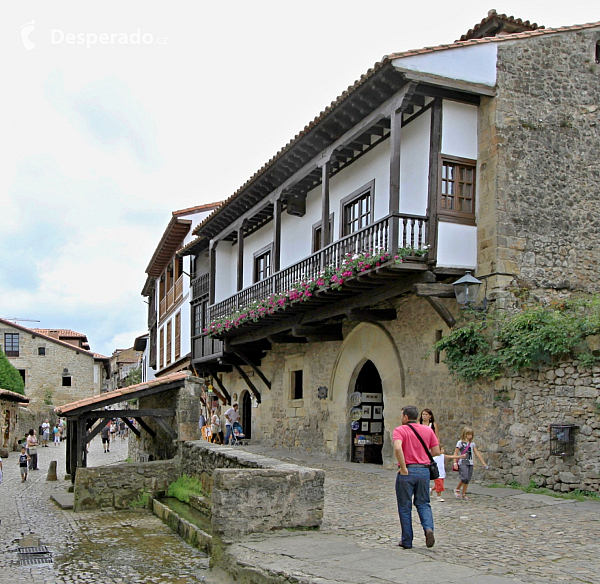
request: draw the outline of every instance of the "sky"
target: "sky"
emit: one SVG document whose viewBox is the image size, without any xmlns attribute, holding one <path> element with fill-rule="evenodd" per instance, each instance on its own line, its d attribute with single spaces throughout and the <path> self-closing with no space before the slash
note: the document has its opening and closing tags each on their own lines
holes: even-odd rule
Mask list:
<svg viewBox="0 0 600 584">
<path fill-rule="evenodd" d="M 20 318 L 23 326 L 72 329 L 87 335 L 93 351 L 108 355 L 118 348 L 128 348 L 146 329 L 147 308 L 141 293 L 146 278 L 145 269 L 174 210 L 226 199 L 322 110 L 385 54 L 454 41 L 486 16 L 489 9 L 552 27 L 600 21 L 598 1 L 443 1 L 416 2 L 377 0 L 229 1 L 105 0 L 101 2 L 29 0 L 0 4 L 0 77 L 3 89 L 0 104 L 0 318 Z"/>
</svg>

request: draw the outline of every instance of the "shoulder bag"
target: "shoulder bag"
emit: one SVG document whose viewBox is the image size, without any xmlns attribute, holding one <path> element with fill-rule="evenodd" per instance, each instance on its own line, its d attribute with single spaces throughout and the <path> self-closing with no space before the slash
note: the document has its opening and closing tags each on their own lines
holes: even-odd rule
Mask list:
<svg viewBox="0 0 600 584">
<path fill-rule="evenodd" d="M 413 428 L 412 428 L 411 424 L 407 424 L 407 425 L 417 437 L 424 449 L 430 460 L 429 470 L 430 474 L 430 480 L 434 480 L 439 478 L 439 470 L 437 464 L 434 460 L 429 450 L 426 446 L 423 440 L 417 431 Z"/>
</svg>

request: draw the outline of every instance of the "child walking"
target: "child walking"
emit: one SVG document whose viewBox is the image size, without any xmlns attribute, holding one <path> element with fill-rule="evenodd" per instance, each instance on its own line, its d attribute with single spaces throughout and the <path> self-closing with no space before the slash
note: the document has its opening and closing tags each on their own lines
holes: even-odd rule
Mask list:
<svg viewBox="0 0 600 584">
<path fill-rule="evenodd" d="M 55 424 L 53 431 L 54 442 L 55 446 L 59 446 L 60 444 L 60 433 L 59 429 L 58 424 Z"/>
<path fill-rule="evenodd" d="M 19 458 L 19 463 L 22 480 L 23 483 L 27 480 L 28 472 L 28 461 L 32 458 L 27 454 L 25 446 L 22 446 L 21 451 Z"/>
<path fill-rule="evenodd" d="M 474 435 L 473 428 L 466 426 L 462 429 L 461 438 L 457 443 L 454 454 L 456 458 L 461 458 L 458 462 L 459 482 L 454 492 L 456 497 L 464 500 L 468 499 L 466 494 L 468 486 L 473 474 L 474 458 L 473 454 L 477 457 L 487 471 L 489 467 L 482 457 L 473 441 Z"/>
<path fill-rule="evenodd" d="M 441 455 L 433 457 L 433 459 L 437 464 L 439 472 L 439 478 L 434 480 L 434 489 L 437 496 L 435 500 L 438 502 L 444 502 L 443 495 L 444 489 L 444 480 L 446 476 L 445 467 L 445 458 L 457 460 L 464 458 L 464 455 L 445 455 L 445 448 L 440 444 Z"/>
</svg>

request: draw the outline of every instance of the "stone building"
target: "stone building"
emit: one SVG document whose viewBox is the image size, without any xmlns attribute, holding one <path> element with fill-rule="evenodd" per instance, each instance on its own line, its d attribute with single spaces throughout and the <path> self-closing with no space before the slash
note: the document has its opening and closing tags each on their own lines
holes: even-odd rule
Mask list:
<svg viewBox="0 0 600 584">
<path fill-rule="evenodd" d="M 30 399 L 20 394 L 0 388 L 0 457 L 4 458 L 8 457 L 8 452 L 12 449 L 15 438 L 23 438 L 18 432 L 18 426 L 19 404 L 27 404 Z"/>
<path fill-rule="evenodd" d="M 516 303 L 515 288 L 527 287 L 539 300 L 599 291 L 600 250 L 596 231 L 600 218 L 596 200 L 599 189 L 600 23 L 549 29 L 493 12 L 455 43 L 387 55 L 326 108 L 225 202 L 193 230 L 195 237 L 178 254 L 195 258 L 196 277 L 191 286 L 192 322 L 192 367 L 205 378 L 223 404 L 239 401 L 245 433 L 264 443 L 348 460 L 393 464 L 391 433 L 400 422 L 400 407 L 410 404 L 434 409 L 444 445 L 451 451 L 465 423 L 475 427 L 478 444 L 494 465 L 488 476 L 496 480 L 536 480 L 558 490 L 600 488 L 598 399 L 600 376 L 574 361 L 546 371 L 470 386 L 457 383 L 431 345 L 449 332 L 459 311 L 451 285 L 469 269 L 483 282 L 489 310 L 509 309 Z M 580 425 L 574 455 L 551 457 L 549 424 Z M 536 416 L 526 413 L 534 405 Z"/>
<path fill-rule="evenodd" d="M 128 349 L 116 349 L 109 359 L 108 369 L 109 367 L 109 372 L 106 391 L 112 391 L 120 388 L 124 386 L 127 378 L 130 373 L 142 365 L 142 352 L 135 349 L 135 346 Z"/>
<path fill-rule="evenodd" d="M 21 373 L 25 384 L 25 392 L 30 401 L 32 407 L 43 404 L 55 406 L 86 397 L 99 394 L 105 380 L 108 358 L 82 347 L 87 346 L 87 338 L 83 335 L 69 336 L 70 342 L 57 338 L 58 328 L 54 330 L 57 334 L 52 336 L 39 329 L 30 329 L 6 320 L 0 319 L 0 345 L 13 366 Z"/>
</svg>

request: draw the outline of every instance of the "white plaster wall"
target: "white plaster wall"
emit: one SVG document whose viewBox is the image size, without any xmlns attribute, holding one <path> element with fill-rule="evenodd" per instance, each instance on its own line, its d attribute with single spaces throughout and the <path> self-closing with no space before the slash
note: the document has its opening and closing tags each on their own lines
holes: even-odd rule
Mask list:
<svg viewBox="0 0 600 584">
<path fill-rule="evenodd" d="M 477 159 L 478 129 L 477 119 L 478 115 L 478 110 L 477 106 L 446 100 L 443 101 L 442 128 L 442 154 L 472 159 Z"/>
<path fill-rule="evenodd" d="M 189 295 L 184 301 L 181 307 L 181 358 L 191 352 L 191 330 L 190 326 L 191 318 L 191 307 L 189 301 Z"/>
<path fill-rule="evenodd" d="M 431 110 L 425 113 L 402 129 L 401 146 L 400 193 L 400 212 L 410 214 L 425 215 L 427 211 L 430 138 Z"/>
<path fill-rule="evenodd" d="M 244 245 L 243 287 L 247 287 L 253 284 L 253 259 L 254 253 L 273 242 L 273 222 L 271 221 L 261 229 L 245 238 Z M 234 262 L 232 271 L 236 277 L 237 271 L 237 245 L 232 247 L 233 255 L 232 262 Z M 282 228 L 282 239 L 285 233 Z"/>
<path fill-rule="evenodd" d="M 483 84 L 494 88 L 496 82 L 497 43 L 487 43 L 481 45 L 462 47 L 437 51 L 429 53 L 398 58 L 392 64 L 399 69 L 423 72 L 454 79 Z"/>
<path fill-rule="evenodd" d="M 376 221 L 388 214 L 389 204 L 389 148 L 390 142 L 387 140 L 363 156 L 347 168 L 336 175 L 330 181 L 330 211 L 335 213 L 333 233 L 333 241 L 340 239 L 340 203 L 343 198 L 375 179 L 374 208 L 374 220 Z"/>
<path fill-rule="evenodd" d="M 437 265 L 445 267 L 468 268 L 475 269 L 477 262 L 477 228 L 472 226 L 440 221 L 438 229 L 438 256 Z"/>
<path fill-rule="evenodd" d="M 224 241 L 218 244 L 216 252 L 216 267 L 215 290 L 215 301 L 218 302 L 230 296 L 235 293 L 235 282 L 232 286 L 232 274 L 235 275 L 235 262 L 237 258 L 232 252 L 232 247 L 230 242 Z"/>
</svg>

